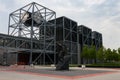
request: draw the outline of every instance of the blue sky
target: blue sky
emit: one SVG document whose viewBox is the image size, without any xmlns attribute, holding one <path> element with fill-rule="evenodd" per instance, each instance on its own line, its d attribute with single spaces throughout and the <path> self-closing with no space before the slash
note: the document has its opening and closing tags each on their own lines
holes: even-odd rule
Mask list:
<svg viewBox="0 0 120 80">
<path fill-rule="evenodd" d="M 33 1 L 45 6 L 57 12 L 57 17 L 61 16 L 65 16 L 70 18 L 78 22 L 79 25 L 85 25 L 92 29 L 93 31 L 97 31 L 103 34 L 103 43 L 106 48 L 118 49 L 116 48 L 120 47 L 120 0 L 0 0 L 0 33 L 4 33 L 7 34 L 8 24 L 8 19 L 9 13 L 10 13 L 15 10 L 29 3 L 33 2 Z"/>
</svg>

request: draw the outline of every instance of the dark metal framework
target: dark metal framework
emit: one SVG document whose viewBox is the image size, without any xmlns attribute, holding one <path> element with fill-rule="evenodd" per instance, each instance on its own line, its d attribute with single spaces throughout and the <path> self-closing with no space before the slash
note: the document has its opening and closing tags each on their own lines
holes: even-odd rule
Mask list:
<svg viewBox="0 0 120 80">
<path fill-rule="evenodd" d="M 78 56 L 79 54 L 78 61 L 79 61 L 78 64 L 80 63 L 84 63 L 84 61 L 80 56 L 81 51 L 82 52 L 83 47 L 87 45 L 89 48 L 92 44 L 92 30 L 89 28 L 83 25 L 79 25 L 81 26 L 78 26 L 78 44 L 79 42 L 78 49 L 78 53 L 79 51 Z"/>
<path fill-rule="evenodd" d="M 22 51 L 28 51 L 29 52 L 31 48 L 31 39 L 23 37 L 9 36 L 11 35 L 0 34 L 0 48 L 4 48 L 3 49 L 5 48 L 9 50 L 13 50 L 13 52 Z M 33 52 L 37 53 L 42 52 L 43 52 L 43 50 L 41 46 L 45 45 L 42 43 L 40 45 L 39 40 L 33 39 Z M 54 50 L 47 50 L 48 53 L 54 53 Z"/>
<path fill-rule="evenodd" d="M 79 35 L 79 43 L 81 44 L 81 48 L 85 45 L 91 46 L 92 42 L 92 30 L 89 28 L 83 25 L 82 25 L 78 26 L 79 31 L 78 29 Z"/>
<path fill-rule="evenodd" d="M 30 57 L 30 63 L 31 65 L 34 61 L 35 62 L 40 59 L 41 55 L 43 55 L 43 62 L 41 63 L 45 64 L 45 57 L 48 56 L 51 62 L 54 63 L 55 61 L 55 59 L 53 61 L 48 54 L 50 53 L 54 54 L 54 59 L 55 57 L 56 45 L 56 39 L 55 41 L 56 33 L 56 20 L 55 22 L 56 17 L 56 13 L 54 11 L 47 8 L 41 5 L 34 2 L 31 3 L 13 12 L 9 15 L 9 20 L 8 31 L 8 35 L 11 35 L 6 37 L 6 38 L 11 36 L 11 38 L 8 44 L 7 45 L 14 43 L 14 45 L 18 48 L 16 49 L 21 49 L 21 47 L 20 45 L 24 45 L 25 43 L 25 46 L 29 45 Z M 36 52 L 40 54 L 35 60 L 32 60 L 32 56 L 34 51 L 38 51 Z M 51 20 L 53 20 L 53 22 L 48 22 Z M 25 49 L 29 47 L 23 47 Z M 13 37 L 13 36 L 17 36 L 18 37 Z M 19 40 L 21 40 L 20 42 L 19 44 Z M 7 47 L 6 45 L 3 47 Z M 38 50 L 34 50 L 34 48 L 36 49 Z M 19 46 L 16 45 L 20 44 Z"/>
<path fill-rule="evenodd" d="M 72 64 L 76 64 L 77 62 L 77 51 L 78 53 L 77 46 L 77 42 L 78 44 L 77 37 L 77 22 L 74 21 L 64 16 L 57 18 L 56 19 L 56 39 L 57 43 L 60 43 L 66 46 L 68 50 L 68 54 L 72 55 L 71 56 L 71 60 L 70 63 Z"/>
<path fill-rule="evenodd" d="M 77 26 L 77 22 L 72 20 L 68 18 L 63 16 L 58 18 L 56 18 L 56 14 L 54 11 L 47 8 L 41 5 L 34 2 L 31 3 L 13 12 L 9 15 L 8 34 L 9 35 L 1 34 L 0 35 L 0 48 L 2 48 L 6 50 L 6 53 L 12 53 L 10 52 L 16 53 L 15 57 L 19 57 L 18 56 L 17 54 L 20 52 L 27 52 L 30 54 L 29 61 L 30 64 L 38 62 L 36 63 L 41 64 L 45 64 L 51 63 L 49 64 L 56 63 L 57 55 L 56 43 L 59 43 L 66 46 L 68 51 L 68 54 L 71 55 L 71 59 L 70 63 L 72 64 L 76 64 L 76 63 L 80 64 L 80 54 L 84 45 L 86 45 L 91 46 L 92 44 L 96 46 L 96 49 L 102 47 L 102 34 L 95 31 L 91 32 L 93 31 L 89 28 L 83 25 Z M 33 55 L 35 55 L 35 56 L 33 60 Z M 37 53 L 37 57 L 35 54 Z"/>
<path fill-rule="evenodd" d="M 96 49 L 97 50 L 102 47 L 102 42 L 103 44 L 102 39 L 102 34 L 96 31 L 93 31 L 92 33 L 92 37 L 93 45 L 95 45 Z"/>
</svg>

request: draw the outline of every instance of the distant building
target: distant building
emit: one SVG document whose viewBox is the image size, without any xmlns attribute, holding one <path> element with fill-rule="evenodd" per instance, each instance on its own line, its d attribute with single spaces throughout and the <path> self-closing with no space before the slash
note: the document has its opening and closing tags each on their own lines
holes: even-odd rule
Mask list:
<svg viewBox="0 0 120 80">
<path fill-rule="evenodd" d="M 91 46 L 92 42 L 92 29 L 89 28 L 83 25 L 79 25 L 81 26 L 78 26 L 78 30 L 79 38 L 79 42 L 81 45 L 81 49 L 84 45 Z"/>
<path fill-rule="evenodd" d="M 93 44 L 96 48 L 97 50 L 101 47 L 103 46 L 102 34 L 96 31 L 93 31 L 92 34 L 92 38 Z"/>
<path fill-rule="evenodd" d="M 77 47 L 77 41 L 78 43 L 77 38 L 77 22 L 72 20 L 73 19 L 70 19 L 64 16 L 57 18 L 56 19 L 56 41 L 57 43 L 61 43 L 65 45 L 66 46 L 68 50 L 68 54 L 72 56 L 70 57 L 72 57 L 70 62 L 72 63 L 70 64 L 76 64 L 77 62 L 77 52 L 78 54 L 77 50 L 78 52 Z"/>
</svg>

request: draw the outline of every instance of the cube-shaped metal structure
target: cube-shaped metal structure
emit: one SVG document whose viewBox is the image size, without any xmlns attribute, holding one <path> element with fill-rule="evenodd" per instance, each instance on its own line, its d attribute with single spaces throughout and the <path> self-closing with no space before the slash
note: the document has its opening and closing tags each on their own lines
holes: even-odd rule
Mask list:
<svg viewBox="0 0 120 80">
<path fill-rule="evenodd" d="M 92 34 L 92 38 L 93 44 L 96 48 L 97 50 L 102 47 L 103 42 L 102 41 L 102 34 L 96 31 L 93 31 Z"/>
<path fill-rule="evenodd" d="M 34 49 L 34 41 L 37 40 L 38 42 L 36 43 L 40 46 L 38 46 L 38 51 L 39 51 L 38 53 L 44 54 L 44 58 L 43 62 L 45 65 L 45 57 L 49 52 L 55 54 L 55 50 L 56 42 L 55 38 L 56 36 L 56 20 L 55 22 L 56 18 L 56 13 L 52 10 L 37 3 L 33 2 L 29 4 L 11 13 L 10 12 L 9 18 L 8 35 L 12 36 L 16 36 L 20 38 L 20 37 L 23 38 L 21 37 L 29 38 L 30 40 L 30 48 L 29 52 L 31 53 L 30 58 L 30 63 L 32 63 L 33 62 L 32 57 L 32 53 L 34 52 L 33 47 Z M 48 21 L 53 20 L 52 23 Z M 23 43 L 20 44 L 24 44 L 24 40 Z"/>
<path fill-rule="evenodd" d="M 68 54 L 70 54 L 72 56 L 71 61 L 71 63 L 77 63 L 77 22 L 70 19 L 64 16 L 56 18 L 56 42 L 64 44 L 67 48 L 68 52 Z"/>
<path fill-rule="evenodd" d="M 92 30 L 89 28 L 83 25 L 79 25 L 81 26 L 78 26 L 78 30 L 79 38 L 79 42 L 81 45 L 82 48 L 84 45 L 91 46 L 92 42 Z"/>
</svg>

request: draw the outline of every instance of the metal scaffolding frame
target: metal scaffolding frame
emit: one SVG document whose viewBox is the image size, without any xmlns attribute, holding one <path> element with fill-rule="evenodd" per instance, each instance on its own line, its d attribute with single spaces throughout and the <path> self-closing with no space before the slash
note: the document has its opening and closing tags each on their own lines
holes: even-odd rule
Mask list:
<svg viewBox="0 0 120 80">
<path fill-rule="evenodd" d="M 31 40 L 28 38 L 22 37 L 12 36 L 4 34 L 0 34 L 0 48 L 11 50 L 13 50 L 13 52 L 17 51 L 15 52 L 20 51 L 30 51 L 31 46 L 30 42 L 31 44 Z M 40 45 L 39 40 L 33 39 L 33 51 L 37 53 L 39 52 L 43 52 L 43 50 L 41 46 L 43 46 L 43 43 L 41 43 Z M 52 53 L 55 51 L 47 50 L 48 53 Z"/>
<path fill-rule="evenodd" d="M 79 45 L 80 45 L 78 49 L 80 49 L 79 52 L 79 56 L 81 52 L 82 54 L 82 50 L 85 45 L 87 45 L 89 48 L 92 44 L 92 30 L 89 28 L 83 25 L 79 25 L 81 26 L 78 26 L 78 37 Z M 84 60 L 80 57 L 82 56 L 78 57 L 78 59 L 80 62 L 78 63 L 84 63 Z"/>
<path fill-rule="evenodd" d="M 30 54 L 30 59 L 29 63 L 32 64 L 34 62 L 35 62 L 40 59 L 42 53 L 43 57 L 43 63 L 45 66 L 46 54 L 52 62 L 53 63 L 55 63 L 55 59 L 53 61 L 48 54 L 54 54 L 54 59 L 56 54 L 56 39 L 55 41 L 56 33 L 56 13 L 54 11 L 47 8 L 37 3 L 33 2 L 29 4 L 11 13 L 10 12 L 9 18 L 8 31 L 8 35 L 10 36 L 4 36 L 6 37 L 5 40 L 8 37 L 12 38 L 11 39 L 10 43 L 6 44 L 8 45 L 13 43 L 18 44 L 17 42 L 19 42 L 16 40 L 21 40 L 21 41 L 20 45 L 27 44 L 26 41 L 27 39 L 28 41 Z M 41 54 L 33 61 L 32 59 L 32 55 L 34 51 L 38 51 L 36 52 Z M 16 46 L 15 49 L 20 49 L 21 51 L 21 46 Z M 37 44 L 37 50 L 34 50 L 34 46 L 36 46 Z M 23 48 L 25 49 L 28 48 L 28 47 Z M 51 23 L 50 20 L 53 20 Z M 3 47 L 7 47 L 6 45 Z M 24 39 L 22 40 L 20 39 Z"/>
<path fill-rule="evenodd" d="M 92 33 L 92 37 L 93 45 L 95 45 L 96 49 L 97 50 L 102 47 L 103 42 L 102 41 L 102 34 L 96 31 L 93 31 Z"/>
<path fill-rule="evenodd" d="M 84 45 L 91 46 L 92 44 L 92 30 L 89 28 L 83 25 L 82 25 L 78 26 L 79 31 L 78 29 L 79 35 L 79 42 L 81 45 L 81 49 Z"/>
<path fill-rule="evenodd" d="M 60 43 L 66 46 L 68 50 L 68 54 L 71 55 L 71 59 L 70 63 L 72 64 L 76 64 L 77 62 L 77 55 L 78 51 L 77 46 L 78 48 L 77 43 L 78 45 L 77 36 L 77 22 L 70 19 L 64 16 L 56 18 L 56 39 L 57 43 Z"/>
<path fill-rule="evenodd" d="M 96 46 L 96 49 L 102 47 L 102 34 L 95 31 L 91 32 L 93 31 L 89 28 L 83 25 L 77 26 L 77 22 L 70 19 L 64 16 L 57 18 L 56 17 L 56 13 L 52 10 L 45 7 L 37 3 L 33 2 L 29 4 L 11 13 L 10 13 L 9 17 L 8 30 L 8 35 L 2 34 L 0 34 L 0 48 L 6 49 L 6 52 L 29 52 L 30 54 L 30 58 L 29 63 L 32 64 L 36 62 L 37 62 L 44 65 L 49 63 L 51 64 L 56 63 L 57 54 L 56 43 L 60 43 L 66 46 L 68 50 L 68 54 L 71 55 L 71 64 L 80 64 L 80 54 L 82 51 L 83 46 L 86 45 L 91 46 L 92 44 Z M 34 53 L 38 53 L 39 55 L 38 54 L 34 60 L 33 61 L 32 55 L 33 57 Z M 48 58 L 50 62 L 46 62 Z"/>
</svg>

